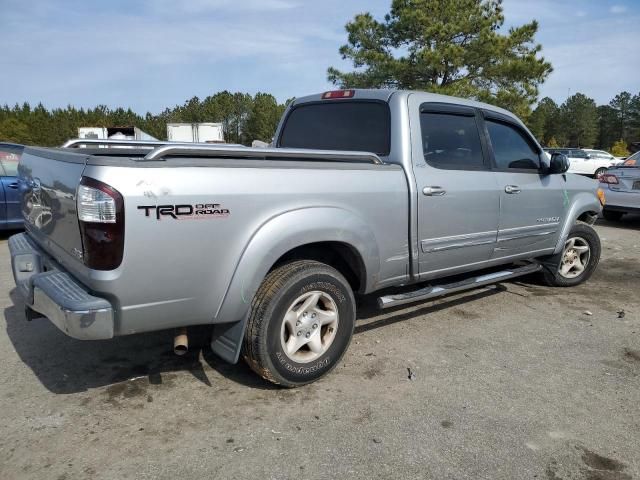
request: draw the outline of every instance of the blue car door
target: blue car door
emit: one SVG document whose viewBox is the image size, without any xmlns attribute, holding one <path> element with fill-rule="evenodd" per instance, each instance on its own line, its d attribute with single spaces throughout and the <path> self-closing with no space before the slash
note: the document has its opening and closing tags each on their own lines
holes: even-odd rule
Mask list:
<svg viewBox="0 0 640 480">
<path fill-rule="evenodd" d="M 6 219 L 6 200 L 3 183 L 0 183 L 0 230 L 7 228 Z M 2 170 L 0 168 L 0 178 L 4 178 Z"/>
<path fill-rule="evenodd" d="M 21 213 L 19 187 L 17 175 L 18 164 L 23 150 L 21 146 L 0 146 L 0 178 L 3 193 L 0 196 L 3 205 L 0 209 L 0 226 L 6 229 L 21 228 L 23 221 Z"/>
</svg>

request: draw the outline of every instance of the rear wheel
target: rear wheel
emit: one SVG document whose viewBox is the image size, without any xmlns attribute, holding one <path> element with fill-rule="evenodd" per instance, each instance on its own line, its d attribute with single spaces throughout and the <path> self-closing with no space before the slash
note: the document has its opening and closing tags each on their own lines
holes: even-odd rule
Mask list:
<svg viewBox="0 0 640 480">
<path fill-rule="evenodd" d="M 316 261 L 301 260 L 285 264 L 275 269 L 268 274 L 254 298 L 244 341 L 244 358 L 253 370 L 267 380 L 282 386 L 293 387 L 311 383 L 329 372 L 337 365 L 350 343 L 355 321 L 355 301 L 350 285 L 338 271 L 327 265 Z"/>
<path fill-rule="evenodd" d="M 571 230 L 566 241 L 562 252 L 546 262 L 543 272 L 546 283 L 551 286 L 569 287 L 583 283 L 592 275 L 599 262 L 601 251 L 600 239 L 596 231 L 591 226 L 578 222 Z"/>
<path fill-rule="evenodd" d="M 604 174 L 607 170 L 606 168 L 600 168 L 595 171 L 594 176 L 597 179 Z"/>
<path fill-rule="evenodd" d="M 619 221 L 623 215 L 624 213 L 625 212 L 614 211 L 608 210 L 605 208 L 602 213 L 603 216 L 606 220 L 611 221 Z"/>
</svg>

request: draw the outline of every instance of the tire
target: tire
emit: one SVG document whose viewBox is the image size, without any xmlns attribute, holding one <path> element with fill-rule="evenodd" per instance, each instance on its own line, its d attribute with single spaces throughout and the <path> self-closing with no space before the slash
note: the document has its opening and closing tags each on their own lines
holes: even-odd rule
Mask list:
<svg viewBox="0 0 640 480">
<path fill-rule="evenodd" d="M 307 260 L 298 260 L 277 267 L 268 274 L 254 297 L 243 344 L 243 356 L 251 369 L 268 381 L 284 387 L 295 387 L 314 382 L 331 371 L 339 362 L 346 351 L 352 338 L 356 314 L 354 295 L 348 282 L 337 270 L 323 263 Z"/>
<path fill-rule="evenodd" d="M 601 253 L 601 244 L 597 232 L 590 226 L 581 222 L 575 224 L 569 233 L 562 252 L 552 257 L 544 264 L 543 274 L 546 285 L 557 287 L 569 287 L 578 285 L 589 279 L 598 265 Z M 588 246 L 588 250 L 583 249 Z"/>
<path fill-rule="evenodd" d="M 594 178 L 598 179 L 599 177 L 607 171 L 607 168 L 600 168 L 596 170 L 594 174 Z"/>
<path fill-rule="evenodd" d="M 608 220 L 609 221 L 619 221 L 622 217 L 624 214 L 624 212 L 608 210 L 605 208 L 602 213 L 604 219 Z"/>
</svg>

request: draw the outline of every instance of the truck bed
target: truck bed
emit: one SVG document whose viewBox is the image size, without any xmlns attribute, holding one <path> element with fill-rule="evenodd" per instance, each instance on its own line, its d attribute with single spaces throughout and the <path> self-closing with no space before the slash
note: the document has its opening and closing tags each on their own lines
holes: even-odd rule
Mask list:
<svg viewBox="0 0 640 480">
<path fill-rule="evenodd" d="M 303 229 L 310 242 L 325 239 L 359 245 L 370 274 L 362 290 L 367 291 L 406 277 L 409 254 L 407 237 L 408 199 L 406 178 L 400 166 L 363 160 L 370 154 L 330 152 L 329 158 L 323 158 L 320 151 L 306 151 L 286 157 L 287 151 L 272 152 L 242 147 L 216 148 L 214 158 L 186 150 L 148 160 L 149 149 L 26 149 L 20 172 L 25 185 L 38 184 L 43 206 L 38 209 L 26 204 L 27 231 L 29 236 L 93 294 L 108 299 L 116 308 L 114 334 L 118 335 L 178 326 L 231 321 L 223 305 L 243 254 L 249 249 L 258 249 L 262 262 L 276 262 L 280 251 L 270 248 L 262 251 L 255 241 L 263 232 L 273 236 L 309 221 L 308 209 L 314 209 L 316 219 Z M 93 270 L 84 265 L 76 205 L 76 189 L 81 177 L 93 178 L 112 187 L 124 197 L 125 237 L 124 257 L 118 269 L 105 271 Z M 173 208 L 191 206 L 218 213 L 200 217 L 160 214 L 160 207 Z M 249 301 L 252 292 L 238 292 Z M 287 244 L 277 245 L 286 251 Z"/>
</svg>

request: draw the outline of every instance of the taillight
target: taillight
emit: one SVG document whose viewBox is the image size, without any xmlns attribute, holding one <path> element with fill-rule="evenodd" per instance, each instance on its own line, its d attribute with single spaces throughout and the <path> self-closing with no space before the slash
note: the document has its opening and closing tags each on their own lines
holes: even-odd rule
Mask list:
<svg viewBox="0 0 640 480">
<path fill-rule="evenodd" d="M 116 268 L 121 264 L 124 247 L 124 203 L 122 195 L 115 189 L 104 183 L 88 177 L 83 177 L 78 188 L 77 201 L 77 209 L 83 247 L 83 262 L 87 267 L 98 270 L 111 270 Z"/>
<path fill-rule="evenodd" d="M 599 177 L 599 181 L 602 183 L 609 184 L 619 184 L 618 178 L 613 174 L 607 174 L 605 173 Z"/>
<path fill-rule="evenodd" d="M 322 94 L 322 99 L 328 100 L 329 99 L 335 99 L 352 98 L 355 94 L 355 90 L 337 90 L 333 91 L 328 91 Z"/>
</svg>

